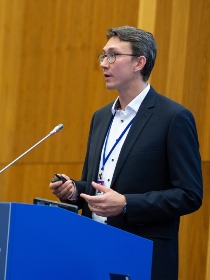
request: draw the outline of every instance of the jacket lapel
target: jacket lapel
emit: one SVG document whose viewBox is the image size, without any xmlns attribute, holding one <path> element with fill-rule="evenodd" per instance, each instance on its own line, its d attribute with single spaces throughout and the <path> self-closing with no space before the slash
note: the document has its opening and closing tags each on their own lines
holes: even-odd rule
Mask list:
<svg viewBox="0 0 210 280">
<path fill-rule="evenodd" d="M 122 147 L 116 167 L 114 172 L 112 181 L 111 186 L 112 187 L 123 165 L 131 150 L 137 139 L 143 130 L 153 113 L 153 112 L 155 105 L 155 101 L 157 94 L 152 87 L 151 88 L 141 105 L 137 113 L 134 121 L 130 129 L 126 139 Z"/>
<path fill-rule="evenodd" d="M 93 176 L 92 180 L 96 181 L 98 176 L 98 172 L 101 156 L 101 154 L 104 142 L 108 129 L 110 122 L 112 118 L 112 111 L 111 113 L 112 103 L 111 105 L 107 107 L 107 111 L 104 114 L 102 119 L 98 121 L 101 123 L 97 133 L 97 137 L 95 142 L 94 159 L 93 161 L 95 162 L 93 172 L 92 171 Z M 95 194 L 95 190 L 92 186 L 91 188 L 91 194 Z"/>
</svg>

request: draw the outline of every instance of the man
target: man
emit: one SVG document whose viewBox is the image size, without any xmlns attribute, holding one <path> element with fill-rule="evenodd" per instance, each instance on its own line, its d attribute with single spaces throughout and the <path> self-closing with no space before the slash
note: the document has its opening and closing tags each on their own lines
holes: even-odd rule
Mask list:
<svg viewBox="0 0 210 280">
<path fill-rule="evenodd" d="M 100 63 L 108 89 L 117 89 L 120 95 L 115 102 L 97 111 L 93 116 L 90 130 L 86 156 L 81 181 L 72 181 L 68 176 L 63 175 L 67 180 L 64 184 L 60 181 L 50 184 L 51 191 L 62 201 L 68 200 L 75 203 L 82 208 L 82 214 L 97 221 L 105 223 L 154 241 L 152 272 L 152 280 L 173 280 L 178 279 L 178 235 L 180 216 L 190 213 L 198 209 L 202 203 L 202 181 L 201 162 L 196 127 L 193 116 L 189 110 L 159 94 L 147 83 L 156 59 L 156 43 L 151 33 L 132 27 L 125 26 L 108 30 L 107 43 L 103 49 L 103 54 L 99 56 Z"/>
</svg>

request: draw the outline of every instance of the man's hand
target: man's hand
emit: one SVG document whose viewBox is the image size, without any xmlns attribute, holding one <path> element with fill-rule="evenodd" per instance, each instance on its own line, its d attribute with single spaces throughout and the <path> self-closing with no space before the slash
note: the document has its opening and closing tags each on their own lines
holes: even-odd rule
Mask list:
<svg viewBox="0 0 210 280">
<path fill-rule="evenodd" d="M 66 200 L 70 197 L 71 197 L 75 190 L 75 187 L 73 181 L 67 176 L 63 174 L 62 175 L 63 177 L 67 179 L 67 180 L 64 184 L 61 180 L 54 183 L 51 182 L 49 186 L 49 187 L 54 195 L 56 195 L 61 201 L 65 201 Z"/>
<path fill-rule="evenodd" d="M 105 217 L 109 217 L 116 216 L 122 213 L 122 207 L 125 205 L 126 201 L 125 196 L 120 194 L 117 192 L 111 189 L 101 185 L 94 182 L 92 182 L 92 186 L 97 190 L 105 194 L 102 195 L 94 196 L 87 195 L 83 193 L 79 195 L 86 200 L 91 211 L 95 213 L 97 215 Z"/>
</svg>

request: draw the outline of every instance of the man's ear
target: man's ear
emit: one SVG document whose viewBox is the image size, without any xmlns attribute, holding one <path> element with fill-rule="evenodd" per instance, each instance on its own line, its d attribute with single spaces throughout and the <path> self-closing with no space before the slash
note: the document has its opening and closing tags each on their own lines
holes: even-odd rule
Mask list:
<svg viewBox="0 0 210 280">
<path fill-rule="evenodd" d="M 138 59 L 135 60 L 135 64 L 134 69 L 136 71 L 141 71 L 144 67 L 146 63 L 146 57 L 144 56 L 140 56 L 136 58 Z"/>
</svg>

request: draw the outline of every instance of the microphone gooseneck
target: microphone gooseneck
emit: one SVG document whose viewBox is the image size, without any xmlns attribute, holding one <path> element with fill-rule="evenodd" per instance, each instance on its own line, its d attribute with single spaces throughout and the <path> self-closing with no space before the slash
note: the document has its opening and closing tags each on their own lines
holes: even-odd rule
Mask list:
<svg viewBox="0 0 210 280">
<path fill-rule="evenodd" d="M 48 135 L 47 135 L 34 145 L 18 157 L 2 169 L 0 170 L 0 174 L 1 173 L 17 161 L 33 149 L 45 140 L 50 136 L 56 133 L 57 132 L 58 132 L 65 126 L 62 124 L 57 125 Z"/>
</svg>

